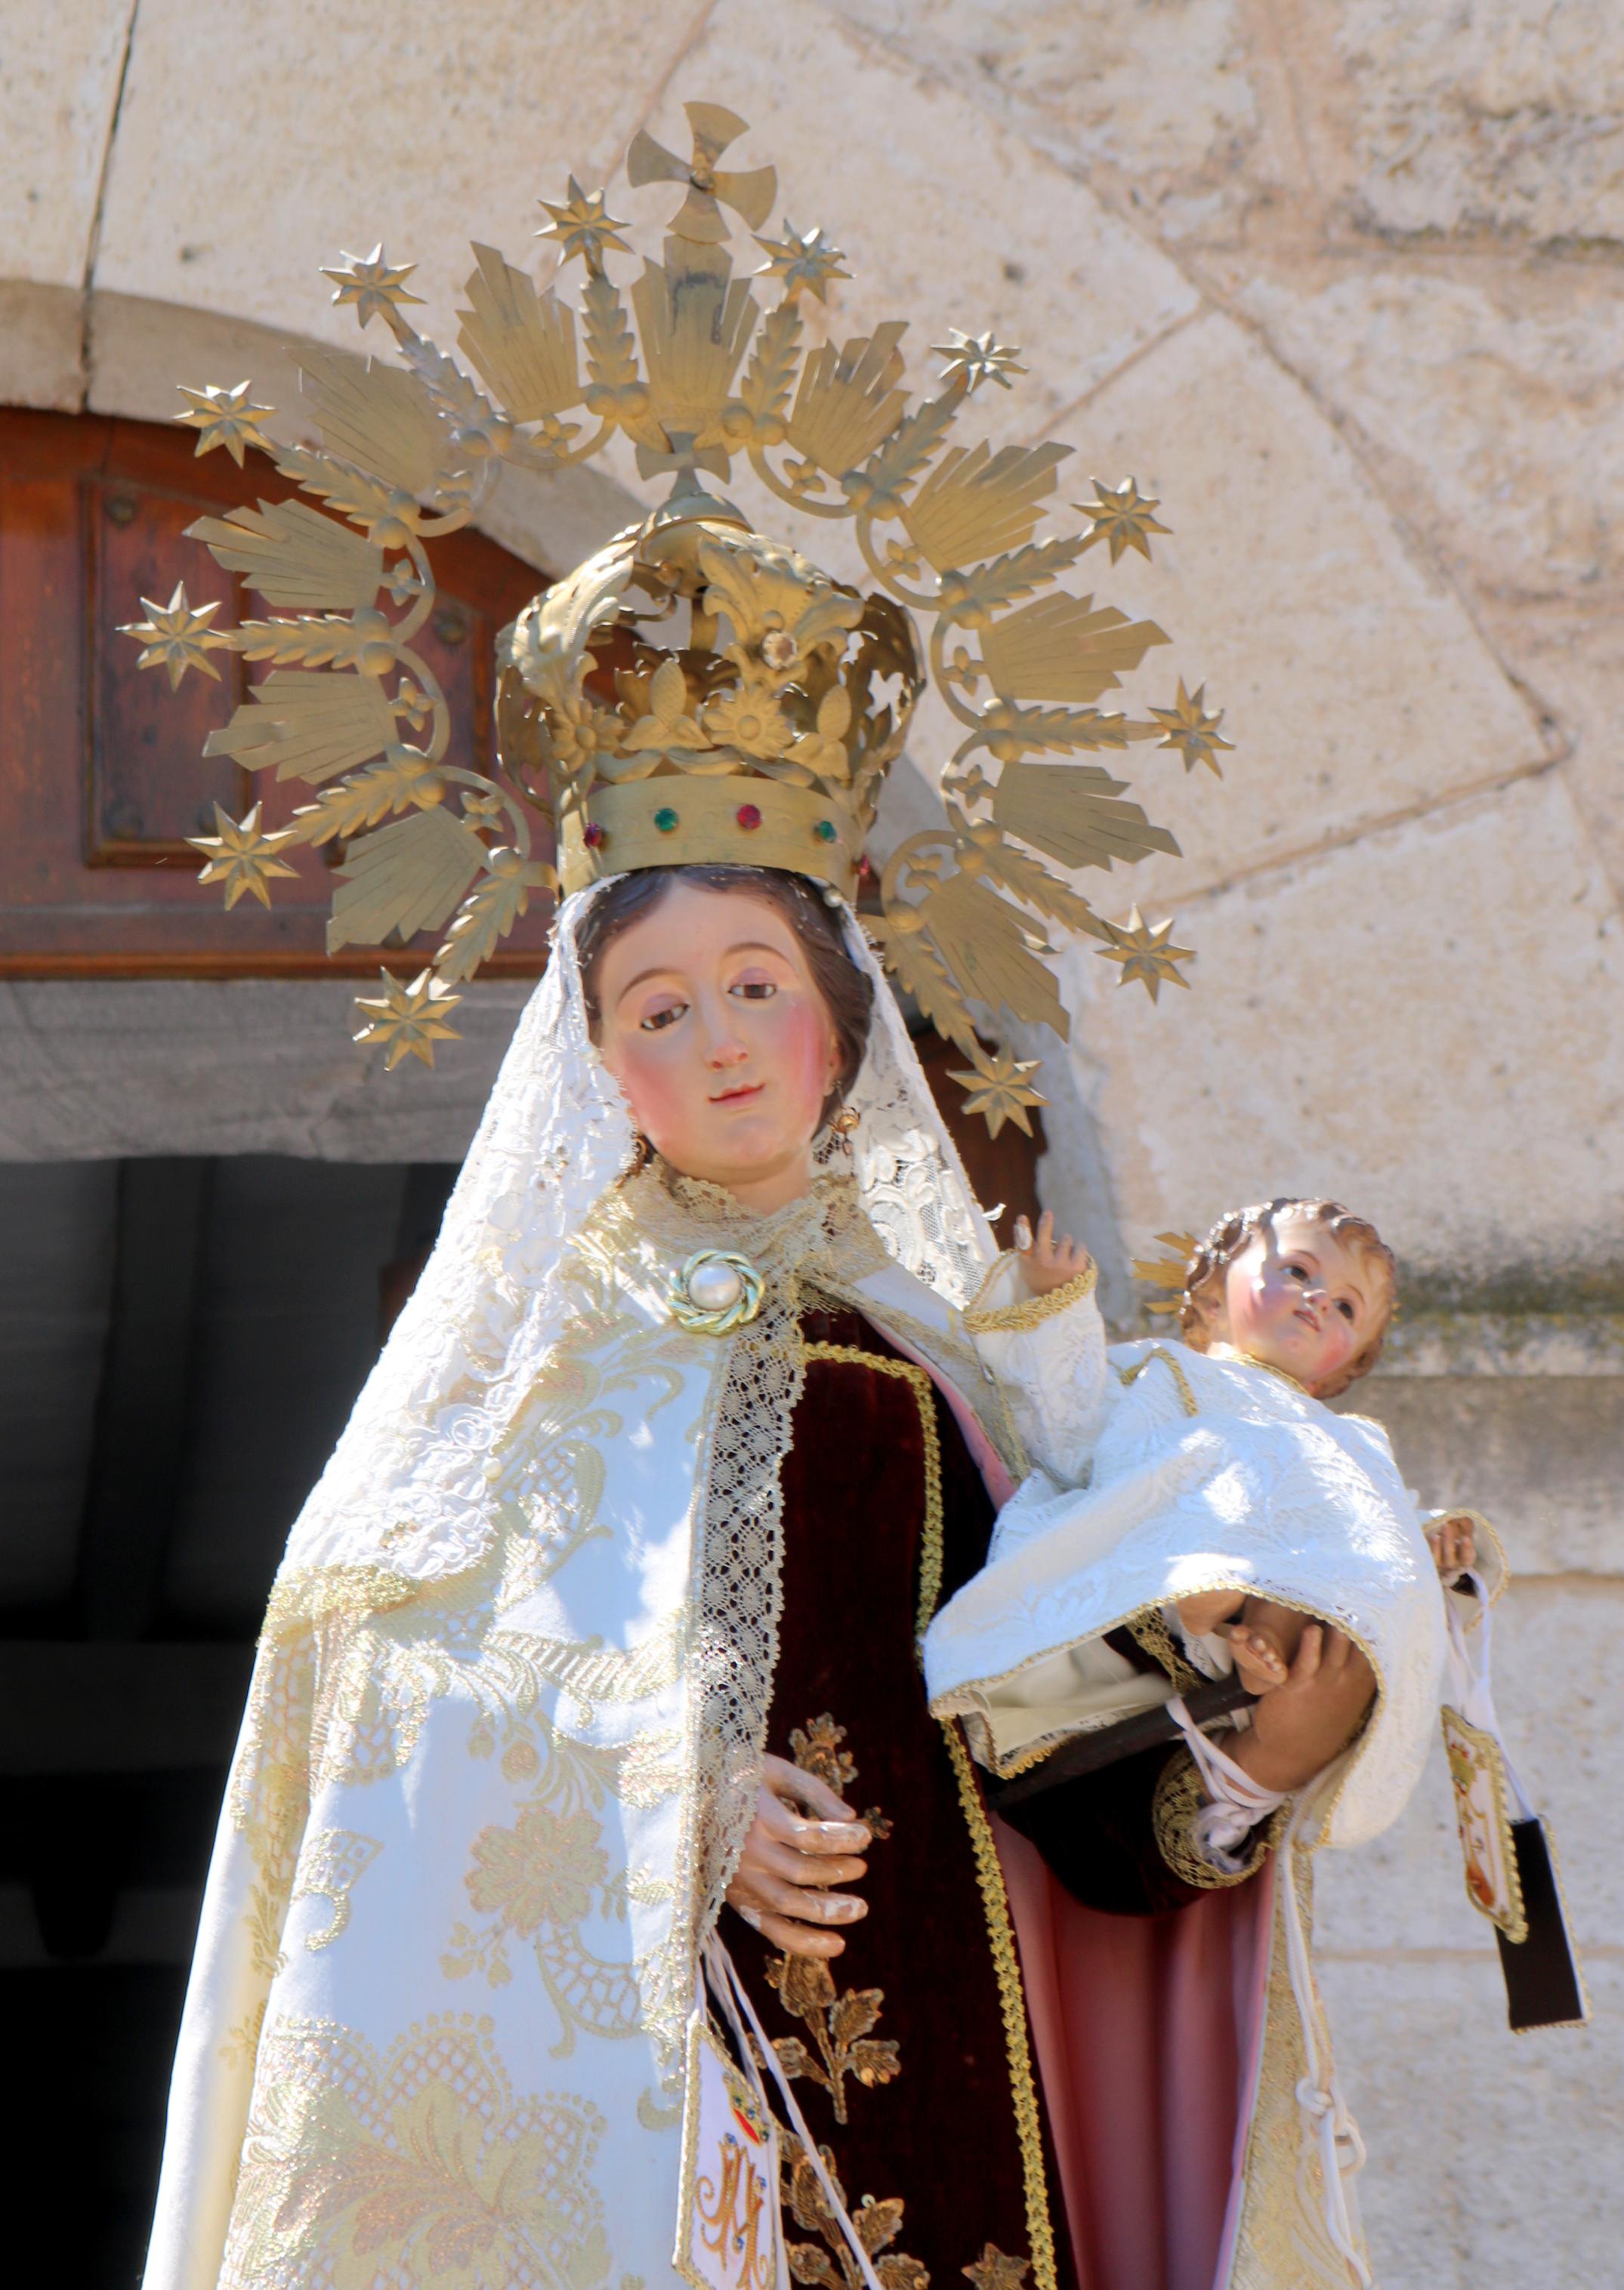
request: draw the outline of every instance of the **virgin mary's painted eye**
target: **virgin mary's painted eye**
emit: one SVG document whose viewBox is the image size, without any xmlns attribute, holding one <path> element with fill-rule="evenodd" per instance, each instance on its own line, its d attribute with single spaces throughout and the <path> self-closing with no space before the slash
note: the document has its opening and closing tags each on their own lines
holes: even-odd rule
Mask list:
<svg viewBox="0 0 1624 2290">
<path fill-rule="evenodd" d="M 748 979 L 738 981 L 730 990 L 737 997 L 763 1002 L 775 996 L 779 989 L 772 981 L 764 979 Z"/>
<path fill-rule="evenodd" d="M 666 1029 L 685 1013 L 687 1005 L 677 1002 L 653 1011 L 640 1021 L 640 1030 L 653 1032 Z"/>
</svg>

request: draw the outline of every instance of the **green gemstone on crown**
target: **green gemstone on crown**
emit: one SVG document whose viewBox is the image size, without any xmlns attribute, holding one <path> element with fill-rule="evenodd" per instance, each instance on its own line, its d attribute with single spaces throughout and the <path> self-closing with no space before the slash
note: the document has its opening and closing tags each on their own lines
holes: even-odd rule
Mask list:
<svg viewBox="0 0 1624 2290">
<path fill-rule="evenodd" d="M 827 819 L 817 821 L 812 831 L 820 840 L 826 844 L 833 844 L 837 838 L 837 829 L 833 821 Z"/>
<path fill-rule="evenodd" d="M 662 806 L 654 813 L 652 824 L 660 834 L 669 834 L 675 831 L 679 823 L 679 816 L 676 811 L 669 806 Z"/>
</svg>

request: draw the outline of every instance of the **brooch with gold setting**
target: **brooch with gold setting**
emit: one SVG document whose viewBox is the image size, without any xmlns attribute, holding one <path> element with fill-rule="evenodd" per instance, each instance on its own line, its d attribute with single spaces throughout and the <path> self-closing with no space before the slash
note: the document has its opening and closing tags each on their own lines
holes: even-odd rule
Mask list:
<svg viewBox="0 0 1624 2290">
<path fill-rule="evenodd" d="M 724 1335 L 753 1320 L 760 1309 L 764 1289 L 763 1276 L 745 1256 L 734 1252 L 702 1249 L 690 1256 L 668 1283 L 668 1300 L 674 1318 L 689 1333 Z"/>
</svg>

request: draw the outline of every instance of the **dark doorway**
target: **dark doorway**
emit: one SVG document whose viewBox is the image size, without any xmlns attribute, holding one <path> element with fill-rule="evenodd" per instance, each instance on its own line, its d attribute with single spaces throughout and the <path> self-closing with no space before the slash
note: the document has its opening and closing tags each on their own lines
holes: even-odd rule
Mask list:
<svg viewBox="0 0 1624 2290">
<path fill-rule="evenodd" d="M 382 1319 L 397 1305 L 437 1227 L 454 1165 L 361 1165 L 252 1157 L 0 1166 L 0 2010 L 31 2097 L 24 2129 L 41 2142 L 17 2180 L 36 2215 L 54 2218 L 52 2270 L 84 2290 L 124 2290 L 138 2282 L 151 2214 L 171 2060 L 207 1861 L 260 1619 L 291 1519 L 323 1465 L 377 1350 Z"/>
</svg>

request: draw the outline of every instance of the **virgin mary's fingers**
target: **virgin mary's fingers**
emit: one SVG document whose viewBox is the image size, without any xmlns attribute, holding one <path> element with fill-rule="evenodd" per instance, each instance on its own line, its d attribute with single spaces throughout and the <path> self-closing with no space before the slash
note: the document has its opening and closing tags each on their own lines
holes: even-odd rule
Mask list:
<svg viewBox="0 0 1624 2290">
<path fill-rule="evenodd" d="M 808 1855 L 764 1838 L 753 1841 L 740 1863 L 740 1872 L 748 1876 L 762 1871 L 791 1885 L 813 1888 L 844 1886 L 860 1881 L 868 1870 L 867 1861 L 856 1857 L 822 1858 Z"/>
<path fill-rule="evenodd" d="M 764 1913 L 753 1913 L 748 1920 L 771 1945 L 791 1955 L 826 1959 L 833 1958 L 844 1951 L 846 1944 L 844 1935 L 836 1932 L 815 1930 L 799 1922 Z"/>
<path fill-rule="evenodd" d="M 804 1892 L 764 1872 L 754 1871 L 730 1888 L 744 1904 L 817 1926 L 839 1926 L 860 1921 L 867 1913 L 867 1903 L 856 1895 L 836 1893 Z"/>
<path fill-rule="evenodd" d="M 793 1851 L 818 1856 L 843 1856 L 862 1852 L 871 1841 L 871 1833 L 865 1824 L 853 1821 L 809 1821 L 798 1815 L 770 1790 L 764 1790 L 758 1799 L 757 1825 L 772 1840 Z"/>
<path fill-rule="evenodd" d="M 854 1811 L 819 1776 L 770 1753 L 762 1758 L 761 1785 L 774 1796 L 801 1805 L 824 1820 L 852 1821 Z"/>
</svg>

